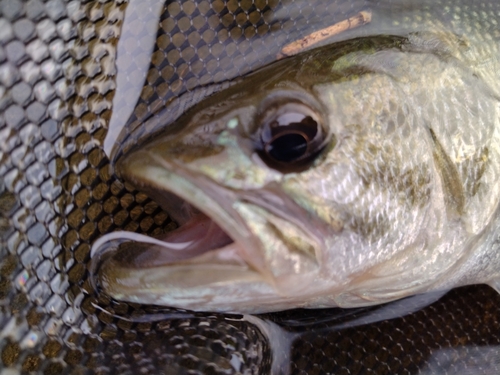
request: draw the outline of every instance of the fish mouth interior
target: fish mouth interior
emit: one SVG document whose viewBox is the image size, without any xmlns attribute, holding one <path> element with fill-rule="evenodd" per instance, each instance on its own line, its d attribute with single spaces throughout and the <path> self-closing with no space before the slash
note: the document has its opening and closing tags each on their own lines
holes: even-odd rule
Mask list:
<svg viewBox="0 0 500 375">
<path fill-rule="evenodd" d="M 155 237 L 155 243 L 138 240 L 123 242 L 113 257 L 117 265 L 131 269 L 140 269 L 158 267 L 169 267 L 180 264 L 203 263 L 243 267 L 266 274 L 265 267 L 260 256 L 260 244 L 251 233 L 244 221 L 231 205 L 235 198 L 233 193 L 216 185 L 208 179 L 191 173 L 183 168 L 171 164 L 147 151 L 140 152 L 142 158 L 137 157 L 126 160 L 126 164 L 121 164 L 120 175 L 145 193 L 163 208 L 179 226 L 179 228 Z"/>
<path fill-rule="evenodd" d="M 235 241 L 212 219 L 189 204 L 185 201 L 185 207 L 192 207 L 193 215 L 185 222 L 180 224 L 178 228 L 163 234 L 154 237 L 165 245 L 162 246 L 157 244 L 143 243 L 139 241 L 125 242 L 120 245 L 119 250 L 113 256 L 115 263 L 125 267 L 143 268 L 167 266 L 167 265 L 190 260 L 206 253 L 234 245 Z M 180 248 L 176 247 L 180 244 Z"/>
</svg>

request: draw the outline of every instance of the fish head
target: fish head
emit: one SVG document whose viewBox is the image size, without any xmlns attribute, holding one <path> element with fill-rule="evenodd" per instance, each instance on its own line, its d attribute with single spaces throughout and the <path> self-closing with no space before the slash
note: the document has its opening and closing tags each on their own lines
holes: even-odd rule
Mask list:
<svg viewBox="0 0 500 375">
<path fill-rule="evenodd" d="M 180 225 L 192 226 L 193 216 L 209 222 L 196 236 L 190 231 L 183 232 L 181 238 L 190 240 L 190 256 L 169 258 L 167 249 L 132 242 L 125 253 L 118 251 L 104 263 L 99 272 L 100 283 L 108 293 L 119 299 L 209 311 L 261 312 L 297 307 L 356 306 L 383 302 L 409 294 L 438 277 L 453 245 L 443 240 L 446 222 L 461 215 L 460 199 L 447 205 L 443 197 L 443 180 L 436 171 L 436 146 L 425 116 L 420 113 L 443 88 L 443 61 L 439 55 L 421 53 L 409 54 L 403 51 L 404 38 L 380 37 L 347 42 L 334 49 L 322 50 L 284 60 L 247 77 L 228 89 L 209 98 L 190 111 L 164 134 L 141 146 L 120 160 L 117 166 L 119 175 L 150 196 L 169 212 Z M 457 67 L 447 72 L 450 86 L 468 86 Z M 209 231 L 216 236 L 223 232 L 227 239 L 205 248 Z"/>
</svg>

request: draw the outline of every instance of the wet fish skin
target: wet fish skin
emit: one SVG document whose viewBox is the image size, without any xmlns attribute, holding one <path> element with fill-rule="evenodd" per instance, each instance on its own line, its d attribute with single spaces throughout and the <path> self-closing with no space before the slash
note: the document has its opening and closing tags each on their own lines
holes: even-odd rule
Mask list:
<svg viewBox="0 0 500 375">
<path fill-rule="evenodd" d="M 198 105 L 168 134 L 144 146 L 121 161 L 117 168 L 123 177 L 162 203 L 167 190 L 185 199 L 213 218 L 236 241 L 234 246 L 206 253 L 195 259 L 150 269 L 117 261 L 108 262 L 101 268 L 100 279 L 105 290 L 118 299 L 200 310 L 221 311 L 262 312 L 296 307 L 359 306 L 379 303 L 422 292 L 473 283 L 488 283 L 497 287 L 500 274 L 500 254 L 497 247 L 500 158 L 498 83 L 490 72 L 499 62 L 494 37 L 489 46 L 477 46 L 473 37 L 438 27 L 434 30 L 392 36 L 367 37 L 343 42 L 283 61 L 250 76 L 238 84 Z M 296 171 L 271 167 L 262 160 L 258 148 L 259 120 L 270 104 L 291 102 L 305 103 L 320 115 L 329 135 L 328 142 L 311 164 Z"/>
</svg>

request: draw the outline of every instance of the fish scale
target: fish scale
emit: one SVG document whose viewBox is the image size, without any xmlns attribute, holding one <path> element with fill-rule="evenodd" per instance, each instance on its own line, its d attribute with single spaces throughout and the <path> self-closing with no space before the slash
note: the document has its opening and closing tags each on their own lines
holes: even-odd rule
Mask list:
<svg viewBox="0 0 500 375">
<path fill-rule="evenodd" d="M 164 323 L 133 323 L 120 318 L 141 315 L 168 314 L 172 311 L 127 304 L 81 293 L 82 287 L 89 290 L 86 269 L 92 239 L 117 228 L 156 234 L 172 228 L 167 215 L 145 196 L 119 181 L 102 150 L 110 116 L 128 106 L 136 108 L 130 119 L 117 117 L 130 130 L 125 139 L 117 138 L 124 150 L 147 137 L 150 132 L 175 119 L 175 108 L 169 109 L 145 130 L 140 126 L 151 110 L 160 108 L 176 95 L 195 86 L 230 79 L 272 61 L 283 45 L 315 30 L 346 18 L 366 6 L 376 8 L 379 2 L 352 1 L 344 2 L 319 1 L 312 11 L 306 2 L 257 2 L 253 5 L 198 2 L 186 2 L 186 8 L 174 2 L 166 2 L 156 44 L 163 65 L 150 65 L 138 103 L 119 84 L 114 67 L 117 41 L 126 39 L 128 58 L 122 58 L 130 81 L 136 80 L 142 86 L 144 77 L 131 73 L 141 69 L 140 57 L 149 64 L 149 52 L 142 53 L 140 36 L 151 15 L 138 14 L 130 33 L 120 30 L 129 4 L 125 1 L 88 2 L 51 0 L 46 2 L 9 0 L 0 3 L 0 129 L 1 138 L 0 191 L 0 331 L 1 373 L 15 368 L 23 373 L 107 373 L 144 371 L 154 373 L 160 365 L 164 372 L 235 373 L 231 360 L 233 353 L 244 358 L 240 373 L 265 373 L 269 371 L 270 353 L 266 341 L 253 325 L 202 314 L 196 318 L 166 319 Z M 365 330 L 317 332 L 306 335 L 292 347 L 291 373 L 361 373 L 370 367 L 379 373 L 414 373 L 451 372 L 432 361 L 410 354 L 408 345 L 417 345 L 419 353 L 432 353 L 442 340 L 453 343 L 447 356 L 454 359 L 455 368 L 470 362 L 469 345 L 498 345 L 498 297 L 484 287 L 471 287 L 453 292 L 437 306 L 415 315 L 412 322 L 399 319 L 392 324 L 368 325 Z M 467 32 L 467 23 L 479 23 L 484 36 L 499 37 L 496 27 L 497 5 L 493 2 L 456 3 L 443 1 L 443 10 L 449 8 L 448 19 L 461 18 L 455 22 Z M 415 7 L 407 12 L 420 26 L 427 15 Z M 430 333 L 436 328 L 436 317 L 445 334 L 436 338 Z M 485 353 L 478 364 L 490 363 L 491 354 Z M 113 101 L 118 88 L 124 100 Z M 41 165 L 46 173 L 31 175 Z M 337 357 L 335 361 L 325 361 L 324 354 Z M 422 325 L 429 328 L 424 335 L 419 332 Z M 371 356 L 366 349 L 380 350 Z M 186 20 L 192 20 L 192 26 L 185 28 Z M 195 56 L 187 46 L 195 45 Z M 271 317 L 277 321 L 283 318 L 278 314 Z M 398 8 L 393 7 L 385 13 L 389 15 Z M 478 58 L 478 65 L 488 63 Z M 185 76 L 188 65 L 191 76 Z"/>
</svg>

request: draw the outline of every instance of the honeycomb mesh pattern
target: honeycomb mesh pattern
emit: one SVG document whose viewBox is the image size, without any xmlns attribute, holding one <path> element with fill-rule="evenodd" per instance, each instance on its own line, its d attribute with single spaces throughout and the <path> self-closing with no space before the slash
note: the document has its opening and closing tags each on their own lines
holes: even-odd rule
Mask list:
<svg viewBox="0 0 500 375">
<path fill-rule="evenodd" d="M 396 319 L 382 321 L 367 325 L 341 329 L 335 328 L 339 322 L 334 321 L 335 310 L 326 310 L 321 312 L 322 316 L 311 314 L 312 322 L 306 325 L 307 329 L 300 328 L 301 334 L 292 347 L 290 370 L 292 374 L 309 375 L 330 373 L 335 374 L 399 374 L 403 375 L 424 374 L 497 374 L 500 368 L 499 336 L 500 328 L 500 298 L 496 292 L 486 287 L 471 286 L 454 290 L 437 302 L 415 313 Z M 293 313 L 279 313 L 269 318 L 284 326 L 290 326 L 294 322 Z M 310 313 L 300 312 L 300 320 L 304 320 Z M 371 313 L 377 315 L 377 309 Z"/>
<path fill-rule="evenodd" d="M 307 1 L 275 0 L 208 0 L 166 1 L 159 14 L 127 12 L 128 0 L 65 0 L 0 0 L 0 373 L 85 374 L 263 374 L 271 372 L 272 349 L 263 332 L 237 315 L 195 314 L 170 309 L 124 303 L 94 294 L 88 279 L 91 243 L 102 234 L 121 229 L 155 235 L 172 229 L 176 226 L 155 202 L 118 179 L 102 147 L 112 121 L 125 125 L 117 138 L 121 154 L 159 128 L 173 122 L 183 110 L 213 91 L 203 89 L 186 103 L 178 100 L 198 88 L 219 85 L 274 61 L 282 46 L 318 29 L 350 17 L 367 6 L 368 0 L 316 1 L 314 8 Z M 486 374 L 498 373 L 500 299 L 487 287 L 469 287 L 452 292 L 442 301 L 409 317 L 340 331 L 317 319 L 313 327 L 293 342 L 289 370 L 294 374 L 406 374 L 457 373 L 471 366 Z M 287 312 L 265 316 L 287 327 Z M 151 51 L 144 47 L 152 32 L 155 41 Z M 118 56 L 118 46 L 123 45 L 124 56 Z M 122 29 L 126 16 L 129 28 Z M 134 97 L 137 84 L 142 90 Z M 441 357 L 432 356 L 440 349 Z"/>
</svg>

